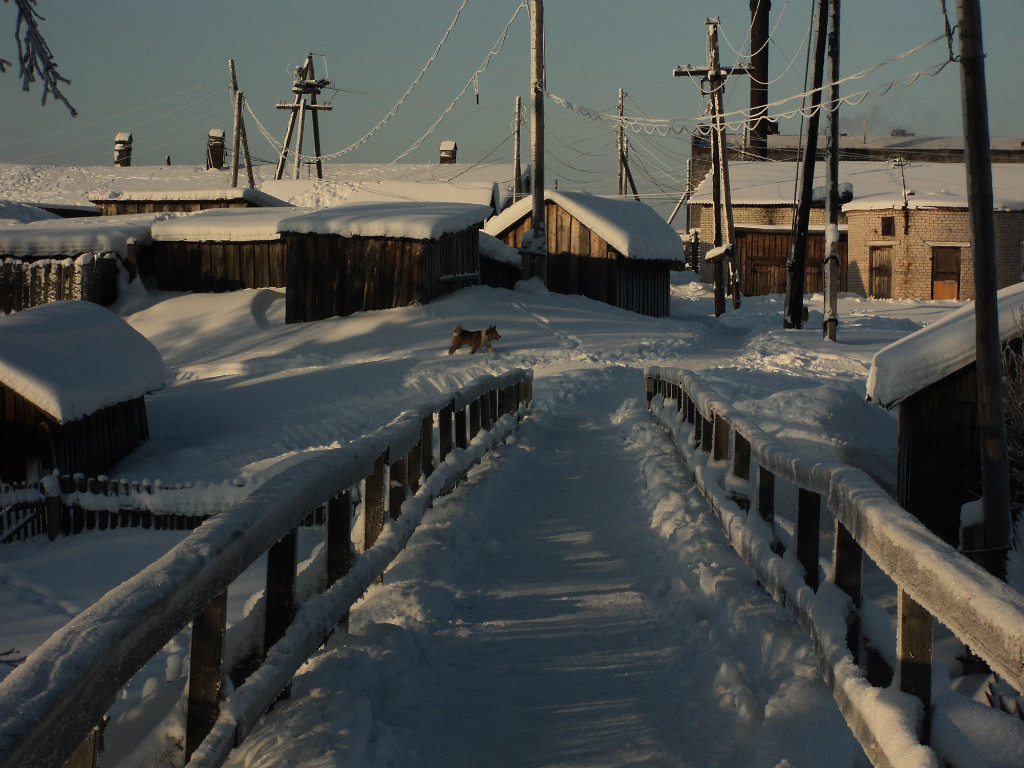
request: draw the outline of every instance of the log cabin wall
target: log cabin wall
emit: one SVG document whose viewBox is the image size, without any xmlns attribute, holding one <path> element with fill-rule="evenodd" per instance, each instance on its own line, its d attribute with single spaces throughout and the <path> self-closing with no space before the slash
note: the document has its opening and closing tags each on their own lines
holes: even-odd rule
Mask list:
<svg viewBox="0 0 1024 768">
<path fill-rule="evenodd" d="M 160 241 L 139 249 L 139 268 L 142 275 L 155 275 L 158 289 L 170 291 L 219 292 L 249 288 L 284 287 L 286 283 L 286 251 L 284 241 L 228 242 L 206 242 Z"/>
<path fill-rule="evenodd" d="M 479 283 L 479 251 L 477 231 L 475 227 L 459 232 L 447 234 L 436 240 L 416 240 L 401 238 L 342 237 L 337 235 L 285 233 L 286 263 L 286 323 L 302 322 L 349 315 L 355 312 L 391 308 L 428 302 L 466 285 Z"/>
<path fill-rule="evenodd" d="M 547 275 L 549 290 L 566 295 L 580 295 L 631 311 L 653 316 L 667 316 L 670 311 L 670 262 L 626 258 L 593 231 L 554 202 L 546 201 L 546 240 L 548 252 Z M 532 215 L 528 214 L 498 238 L 516 249 L 521 246 L 524 233 L 532 228 Z"/>
<path fill-rule="evenodd" d="M 69 257 L 27 259 L 4 256 L 0 261 L 0 311 L 7 314 L 54 301 L 67 300 L 85 300 L 105 306 L 112 304 L 117 298 L 118 255 L 112 253 L 94 257 L 73 259 Z"/>
</svg>

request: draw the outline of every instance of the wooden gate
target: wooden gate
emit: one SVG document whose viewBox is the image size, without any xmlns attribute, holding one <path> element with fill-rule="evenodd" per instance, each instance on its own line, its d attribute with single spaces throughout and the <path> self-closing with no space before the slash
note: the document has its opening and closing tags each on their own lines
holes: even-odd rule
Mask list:
<svg viewBox="0 0 1024 768">
<path fill-rule="evenodd" d="M 932 248 L 932 299 L 959 299 L 960 277 L 960 247 L 937 246 Z"/>
<path fill-rule="evenodd" d="M 736 235 L 742 295 L 754 296 L 785 293 L 787 277 L 786 263 L 790 254 L 793 238 L 790 232 L 777 232 L 739 231 Z M 819 293 L 824 291 L 823 263 L 824 259 L 824 234 L 814 233 L 808 236 L 806 260 L 804 293 Z M 840 267 L 840 291 L 846 291 L 847 261 L 848 245 L 845 232 L 841 232 L 839 247 Z"/>
<path fill-rule="evenodd" d="M 892 246 L 877 246 L 870 248 L 870 266 L 869 297 L 883 299 L 892 298 Z"/>
</svg>

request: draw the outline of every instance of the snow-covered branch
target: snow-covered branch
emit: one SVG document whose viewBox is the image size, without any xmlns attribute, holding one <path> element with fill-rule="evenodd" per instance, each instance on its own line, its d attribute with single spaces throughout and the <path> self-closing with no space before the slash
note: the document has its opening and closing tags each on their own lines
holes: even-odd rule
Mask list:
<svg viewBox="0 0 1024 768">
<path fill-rule="evenodd" d="M 42 103 L 45 105 L 47 98 L 51 96 L 65 105 L 74 117 L 78 113 L 61 91 L 61 84 L 71 82 L 61 75 L 48 45 L 39 28 L 39 22 L 44 19 L 35 8 L 36 0 L 14 0 L 18 12 L 15 35 L 18 46 L 18 61 L 24 90 L 29 92 L 31 84 L 39 80 L 43 83 Z M 12 63 L 0 59 L 0 72 L 4 72 Z"/>
</svg>

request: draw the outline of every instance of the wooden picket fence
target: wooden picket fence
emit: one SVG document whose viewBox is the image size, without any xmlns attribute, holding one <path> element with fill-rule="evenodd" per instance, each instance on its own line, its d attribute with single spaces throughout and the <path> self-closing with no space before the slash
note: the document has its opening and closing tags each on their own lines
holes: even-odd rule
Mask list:
<svg viewBox="0 0 1024 768">
<path fill-rule="evenodd" d="M 120 262 L 116 253 L 96 254 L 89 253 L 73 258 L 48 258 L 33 260 L 6 257 L 0 260 L 0 311 L 7 314 L 54 301 L 75 299 L 88 301 L 105 306 L 112 304 L 117 297 L 117 278 Z"/>
<path fill-rule="evenodd" d="M 479 459 L 514 431 L 532 402 L 532 371 L 516 369 L 499 376 L 484 376 L 417 411 L 408 411 L 376 432 L 336 449 L 323 452 L 272 477 L 243 500 L 217 512 L 163 558 L 112 591 L 50 638 L 0 683 L 0 711 L 19 713 L 0 721 L 0 768 L 40 765 L 95 766 L 101 738 L 99 725 L 121 689 L 173 637 L 191 624 L 192 636 L 188 686 L 185 749 L 188 768 L 217 768 L 260 718 L 288 690 L 293 674 L 328 637 L 369 585 L 376 582 L 407 542 L 420 518 L 435 498 L 450 491 Z M 264 553 L 267 564 L 262 652 L 256 669 L 225 698 L 221 683 L 235 671 L 224 667 L 227 587 Z M 322 592 L 299 604 L 296 600 L 297 528 L 318 509 L 325 515 L 326 572 L 319 576 Z M 361 487 L 365 544 L 359 557 L 351 558 L 352 499 Z"/>
<path fill-rule="evenodd" d="M 771 596 L 790 609 L 812 637 L 819 664 L 844 717 L 874 766 L 922 765 L 939 767 L 941 759 L 930 747 L 933 708 L 931 687 L 933 619 L 937 619 L 1019 692 L 1024 692 L 1024 597 L 939 539 L 890 498 L 876 482 L 856 468 L 794 454 L 721 398 L 693 372 L 649 366 L 645 371 L 648 406 L 673 436 L 695 482 L 720 519 L 732 543 Z M 866 598 L 862 593 L 863 559 L 866 554 L 893 581 L 898 591 L 896 670 L 879 670 L 878 657 L 869 659 L 870 639 L 863 630 Z M 794 534 L 783 543 L 775 524 L 777 479 L 798 489 Z M 822 500 L 834 517 L 832 570 L 825 581 L 821 580 L 819 556 Z M 887 686 L 893 674 L 903 694 L 903 711 L 912 713 L 901 722 L 899 706 L 882 718 L 870 708 L 879 698 L 870 691 Z M 779 556 L 786 544 L 795 549 L 796 568 Z M 828 616 L 828 605 L 843 604 L 842 617 Z M 827 618 L 838 618 L 846 633 L 839 637 Z"/>
</svg>

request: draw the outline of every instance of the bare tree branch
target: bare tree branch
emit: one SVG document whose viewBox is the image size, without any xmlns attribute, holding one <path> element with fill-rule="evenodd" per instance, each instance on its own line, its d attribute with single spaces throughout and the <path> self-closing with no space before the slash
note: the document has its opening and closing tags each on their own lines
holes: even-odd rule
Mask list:
<svg viewBox="0 0 1024 768">
<path fill-rule="evenodd" d="M 42 105 L 51 96 L 65 105 L 73 116 L 77 116 L 77 112 L 60 90 L 61 84 L 71 82 L 60 74 L 49 47 L 39 29 L 39 22 L 45 20 L 35 8 L 36 0 L 14 0 L 18 10 L 15 36 L 18 44 L 18 57 L 24 92 L 29 91 L 31 84 L 39 80 L 43 83 Z M 0 72 L 5 72 L 11 63 L 0 59 Z"/>
</svg>

